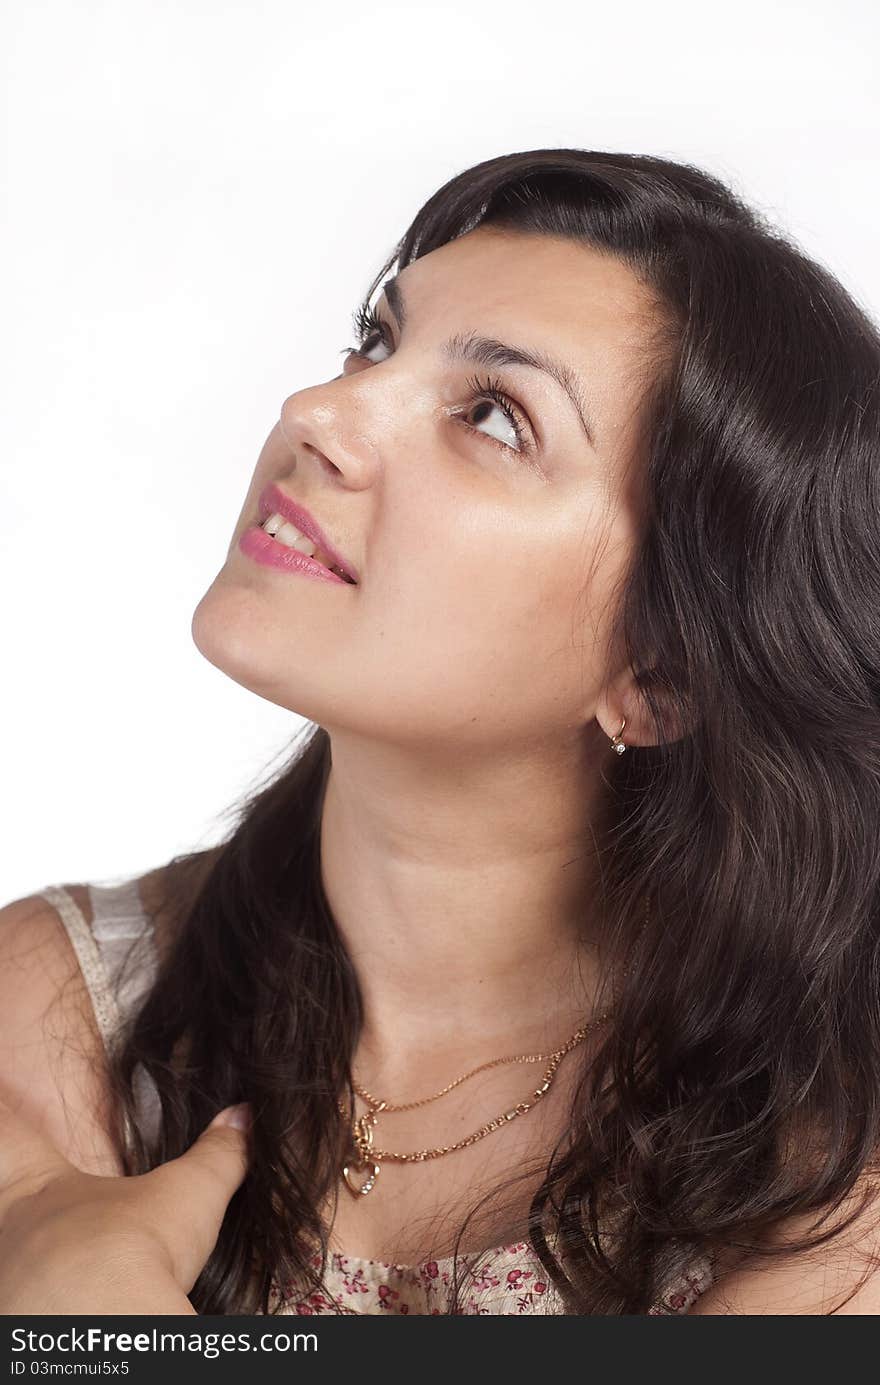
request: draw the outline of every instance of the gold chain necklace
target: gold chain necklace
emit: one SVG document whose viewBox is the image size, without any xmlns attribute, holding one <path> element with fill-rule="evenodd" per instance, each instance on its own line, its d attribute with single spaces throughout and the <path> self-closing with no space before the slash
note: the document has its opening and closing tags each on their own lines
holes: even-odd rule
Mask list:
<svg viewBox="0 0 880 1385">
<path fill-rule="evenodd" d="M 373 1148 L 373 1130 L 380 1112 L 409 1110 L 432 1102 L 483 1070 L 505 1063 L 545 1061 L 548 1055 L 543 1053 L 498 1058 L 482 1064 L 460 1077 L 432 1096 L 408 1103 L 395 1104 L 377 1098 L 365 1090 L 353 1079 L 352 1084 L 356 1092 L 368 1105 L 368 1111 L 355 1119 L 351 1132 L 352 1149 L 341 1170 L 346 1185 L 354 1196 L 366 1195 L 374 1188 L 380 1172 L 380 1161 L 419 1162 L 445 1155 L 473 1144 L 510 1121 L 532 1109 L 547 1094 L 563 1057 L 585 1039 L 587 1033 L 610 1017 L 610 1010 L 575 1031 L 567 1043 L 549 1055 L 550 1060 L 540 1084 L 532 1094 L 531 1100 L 521 1102 L 460 1141 L 443 1147 L 400 1153 Z M 338 1109 L 345 1120 L 351 1120 L 352 1115 L 339 1100 Z M 647 897 L 644 929 L 647 925 L 649 903 Z M 366 1177 L 358 1185 L 356 1178 L 365 1173 Z"/>
</svg>

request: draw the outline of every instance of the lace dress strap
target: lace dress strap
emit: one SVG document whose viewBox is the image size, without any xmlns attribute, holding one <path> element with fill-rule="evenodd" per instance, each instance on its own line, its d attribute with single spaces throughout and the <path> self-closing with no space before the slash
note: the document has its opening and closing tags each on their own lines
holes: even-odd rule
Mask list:
<svg viewBox="0 0 880 1385">
<path fill-rule="evenodd" d="M 136 878 L 112 885 L 87 884 L 93 915 L 90 924 L 72 894 L 63 885 L 52 884 L 38 891 L 58 912 L 73 947 L 89 994 L 98 1028 L 108 1054 L 122 1038 L 124 1029 L 133 1018 L 154 982 L 158 967 L 158 956 L 152 921 L 142 905 Z M 139 1066 L 134 1075 L 134 1088 L 139 1114 L 139 1125 L 150 1139 L 156 1135 L 162 1110 L 155 1084 Z"/>
<path fill-rule="evenodd" d="M 49 885 L 39 892 L 57 911 L 68 935 L 85 981 L 98 1027 L 105 1045 L 108 1049 L 120 1027 L 121 1017 L 105 961 L 93 932 L 75 899 L 62 885 Z"/>
</svg>

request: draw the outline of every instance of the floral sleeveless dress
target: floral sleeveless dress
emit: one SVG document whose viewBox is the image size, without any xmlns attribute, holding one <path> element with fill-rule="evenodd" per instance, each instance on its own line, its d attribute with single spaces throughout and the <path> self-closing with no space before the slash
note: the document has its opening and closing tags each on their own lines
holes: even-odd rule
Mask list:
<svg viewBox="0 0 880 1385">
<path fill-rule="evenodd" d="M 271 1307 L 282 1314 L 317 1315 L 337 1313 L 364 1314 L 438 1315 L 444 1313 L 451 1298 L 453 1258 L 431 1260 L 413 1267 L 333 1252 L 328 1259 L 326 1286 L 329 1292 L 314 1291 L 304 1298 L 295 1298 L 279 1310 L 277 1289 Z M 522 1314 L 562 1314 L 562 1300 L 533 1249 L 527 1242 L 517 1242 L 472 1256 L 459 1256 L 459 1311 L 465 1315 Z M 686 1313 L 712 1280 L 709 1262 L 702 1259 L 689 1264 L 650 1308 L 648 1315 L 676 1315 Z M 316 1268 L 321 1265 L 318 1253 L 311 1257 Z M 470 1272 L 461 1272 L 463 1263 Z"/>
</svg>

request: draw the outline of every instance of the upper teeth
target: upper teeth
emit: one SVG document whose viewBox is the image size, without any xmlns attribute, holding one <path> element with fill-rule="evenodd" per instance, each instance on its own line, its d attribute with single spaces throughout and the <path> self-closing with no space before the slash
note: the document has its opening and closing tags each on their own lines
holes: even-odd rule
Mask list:
<svg viewBox="0 0 880 1385">
<path fill-rule="evenodd" d="M 318 546 L 309 538 L 298 530 L 290 523 L 284 520 L 283 516 L 277 513 L 273 513 L 265 519 L 262 525 L 263 529 L 280 542 L 286 545 L 314 557 Z"/>
</svg>

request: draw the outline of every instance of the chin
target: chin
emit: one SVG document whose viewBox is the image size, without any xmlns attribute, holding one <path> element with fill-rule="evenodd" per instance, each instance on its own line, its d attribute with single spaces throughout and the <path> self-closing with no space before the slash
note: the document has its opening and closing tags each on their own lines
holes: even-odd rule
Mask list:
<svg viewBox="0 0 880 1385">
<path fill-rule="evenodd" d="M 240 684 L 261 695 L 268 695 L 267 665 L 272 663 L 270 645 L 259 608 L 260 603 L 254 592 L 226 581 L 221 572 L 214 580 L 196 606 L 191 619 L 191 636 L 196 647 L 206 660 Z"/>
<path fill-rule="evenodd" d="M 290 631 L 278 628 L 267 619 L 265 607 L 258 594 L 245 586 L 226 581 L 221 571 L 199 601 L 192 615 L 191 634 L 195 646 L 207 661 L 242 687 L 297 716 L 320 721 L 326 690 L 311 683 L 307 660 L 301 670 L 294 664 L 296 643 L 292 641 Z"/>
</svg>

